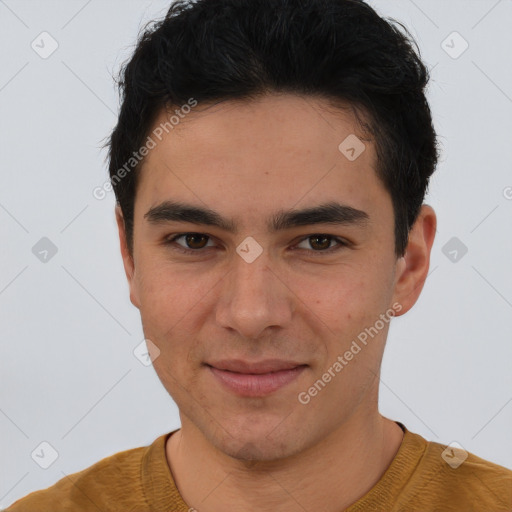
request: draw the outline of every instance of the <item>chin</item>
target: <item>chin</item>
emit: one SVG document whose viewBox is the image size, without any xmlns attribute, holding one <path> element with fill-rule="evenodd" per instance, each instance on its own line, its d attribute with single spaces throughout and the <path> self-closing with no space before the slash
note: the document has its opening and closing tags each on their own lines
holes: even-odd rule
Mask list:
<svg viewBox="0 0 512 512">
<path fill-rule="evenodd" d="M 218 450 L 231 457 L 240 461 L 255 462 L 268 462 L 286 458 L 300 452 L 302 448 L 298 434 L 297 429 L 291 429 L 286 433 L 282 429 L 277 436 L 273 427 L 269 427 L 269 423 L 258 425 L 253 422 L 248 422 L 251 424 L 241 424 L 237 426 L 232 426 L 226 431 L 217 432 L 217 436 L 210 437 L 210 441 Z"/>
<path fill-rule="evenodd" d="M 227 455 L 240 461 L 253 462 L 269 462 L 285 458 L 301 450 L 295 449 L 290 445 L 268 440 L 264 434 L 259 438 L 249 439 L 246 437 L 238 439 L 235 444 L 232 439 L 226 439 L 227 443 L 222 443 L 217 448 Z"/>
</svg>

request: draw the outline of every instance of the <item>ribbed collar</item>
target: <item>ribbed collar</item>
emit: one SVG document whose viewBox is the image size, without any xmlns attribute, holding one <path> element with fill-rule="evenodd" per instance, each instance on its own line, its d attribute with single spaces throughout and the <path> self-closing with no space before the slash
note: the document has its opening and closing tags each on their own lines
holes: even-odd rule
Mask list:
<svg viewBox="0 0 512 512">
<path fill-rule="evenodd" d="M 390 510 L 420 461 L 428 444 L 424 438 L 417 434 L 410 432 L 402 423 L 395 421 L 404 430 L 404 436 L 397 452 L 391 463 L 379 480 L 370 490 L 355 503 L 343 512 L 363 512 L 369 510 Z M 178 429 L 159 437 L 148 447 L 143 457 L 141 468 L 141 477 L 144 495 L 150 512 L 189 512 L 190 508 L 184 501 L 176 486 L 166 459 L 166 440 Z"/>
<path fill-rule="evenodd" d="M 176 486 L 167 462 L 166 453 L 166 441 L 171 435 L 180 429 L 178 429 L 158 437 L 148 448 L 143 458 L 141 466 L 141 477 L 144 495 L 150 512 L 189 512 L 190 507 L 186 505 Z"/>
<path fill-rule="evenodd" d="M 409 431 L 402 423 L 395 421 L 404 431 L 404 436 L 397 452 L 391 463 L 376 484 L 364 495 L 356 502 L 343 511 L 346 512 L 367 512 L 371 510 L 392 510 L 393 506 L 399 497 L 402 490 L 410 479 L 425 453 L 428 443 L 423 437 L 415 433 Z"/>
</svg>

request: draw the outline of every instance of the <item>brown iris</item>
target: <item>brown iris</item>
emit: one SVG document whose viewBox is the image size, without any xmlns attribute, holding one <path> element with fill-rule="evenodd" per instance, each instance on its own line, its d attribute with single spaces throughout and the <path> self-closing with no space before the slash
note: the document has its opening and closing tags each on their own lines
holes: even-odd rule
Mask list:
<svg viewBox="0 0 512 512">
<path fill-rule="evenodd" d="M 311 246 L 315 249 L 325 249 L 329 248 L 330 243 L 331 239 L 330 237 L 321 235 L 316 235 L 309 237 Z M 322 246 L 320 247 L 315 247 L 316 244 L 313 241 L 315 240 L 320 240 L 325 243 L 319 244 L 320 245 Z"/>
<path fill-rule="evenodd" d="M 190 234 L 185 235 L 185 239 L 188 246 L 192 249 L 199 249 L 203 248 L 206 244 L 208 240 L 209 237 L 205 235 L 192 233 Z M 199 239 L 203 239 L 206 243 L 200 246 L 195 246 L 193 241 Z"/>
</svg>

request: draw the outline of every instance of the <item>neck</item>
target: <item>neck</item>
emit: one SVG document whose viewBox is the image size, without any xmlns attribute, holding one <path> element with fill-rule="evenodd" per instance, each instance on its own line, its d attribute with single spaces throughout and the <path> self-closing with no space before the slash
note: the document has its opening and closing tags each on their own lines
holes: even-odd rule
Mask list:
<svg viewBox="0 0 512 512">
<path fill-rule="evenodd" d="M 382 416 L 376 410 L 371 417 L 358 418 L 354 416 L 318 443 L 297 455 L 283 459 L 262 462 L 242 461 L 231 457 L 217 450 L 187 418 L 182 417 L 182 428 L 168 439 L 166 450 L 167 460 L 178 489 L 185 502 L 201 512 L 222 512 L 229 510 L 289 512 L 299 510 L 322 510 L 335 512 L 346 508 L 362 497 L 374 486 L 391 463 L 403 440 L 403 431 L 396 423 Z"/>
</svg>

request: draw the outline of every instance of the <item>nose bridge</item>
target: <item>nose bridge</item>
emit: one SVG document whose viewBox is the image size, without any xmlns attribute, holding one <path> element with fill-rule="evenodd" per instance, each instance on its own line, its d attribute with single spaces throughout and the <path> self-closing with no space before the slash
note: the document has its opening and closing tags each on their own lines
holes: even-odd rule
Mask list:
<svg viewBox="0 0 512 512">
<path fill-rule="evenodd" d="M 251 261 L 238 254 L 234 258 L 230 269 L 224 281 L 221 298 L 217 310 L 217 320 L 223 327 L 235 329 L 243 336 L 247 338 L 255 338 L 265 329 L 270 326 L 282 326 L 291 318 L 291 304 L 287 289 L 278 277 L 278 271 L 274 268 L 267 252 L 263 251 L 258 257 Z"/>
<path fill-rule="evenodd" d="M 245 259 L 244 257 L 239 255 L 238 258 L 234 258 L 234 267 L 236 278 L 246 282 L 253 280 L 257 283 L 265 281 L 269 275 L 273 275 L 270 269 L 272 264 L 268 251 L 264 250 L 261 254 L 256 257 L 253 261 Z"/>
<path fill-rule="evenodd" d="M 275 286 L 272 282 L 272 279 L 277 279 L 271 269 L 271 263 L 267 252 L 263 251 L 254 261 L 244 259 L 244 256 L 239 255 L 235 256 L 228 279 L 229 284 L 227 292 L 231 297 L 231 302 L 238 302 L 240 306 L 246 303 L 250 306 L 257 306 L 268 302 L 269 296 Z"/>
</svg>

